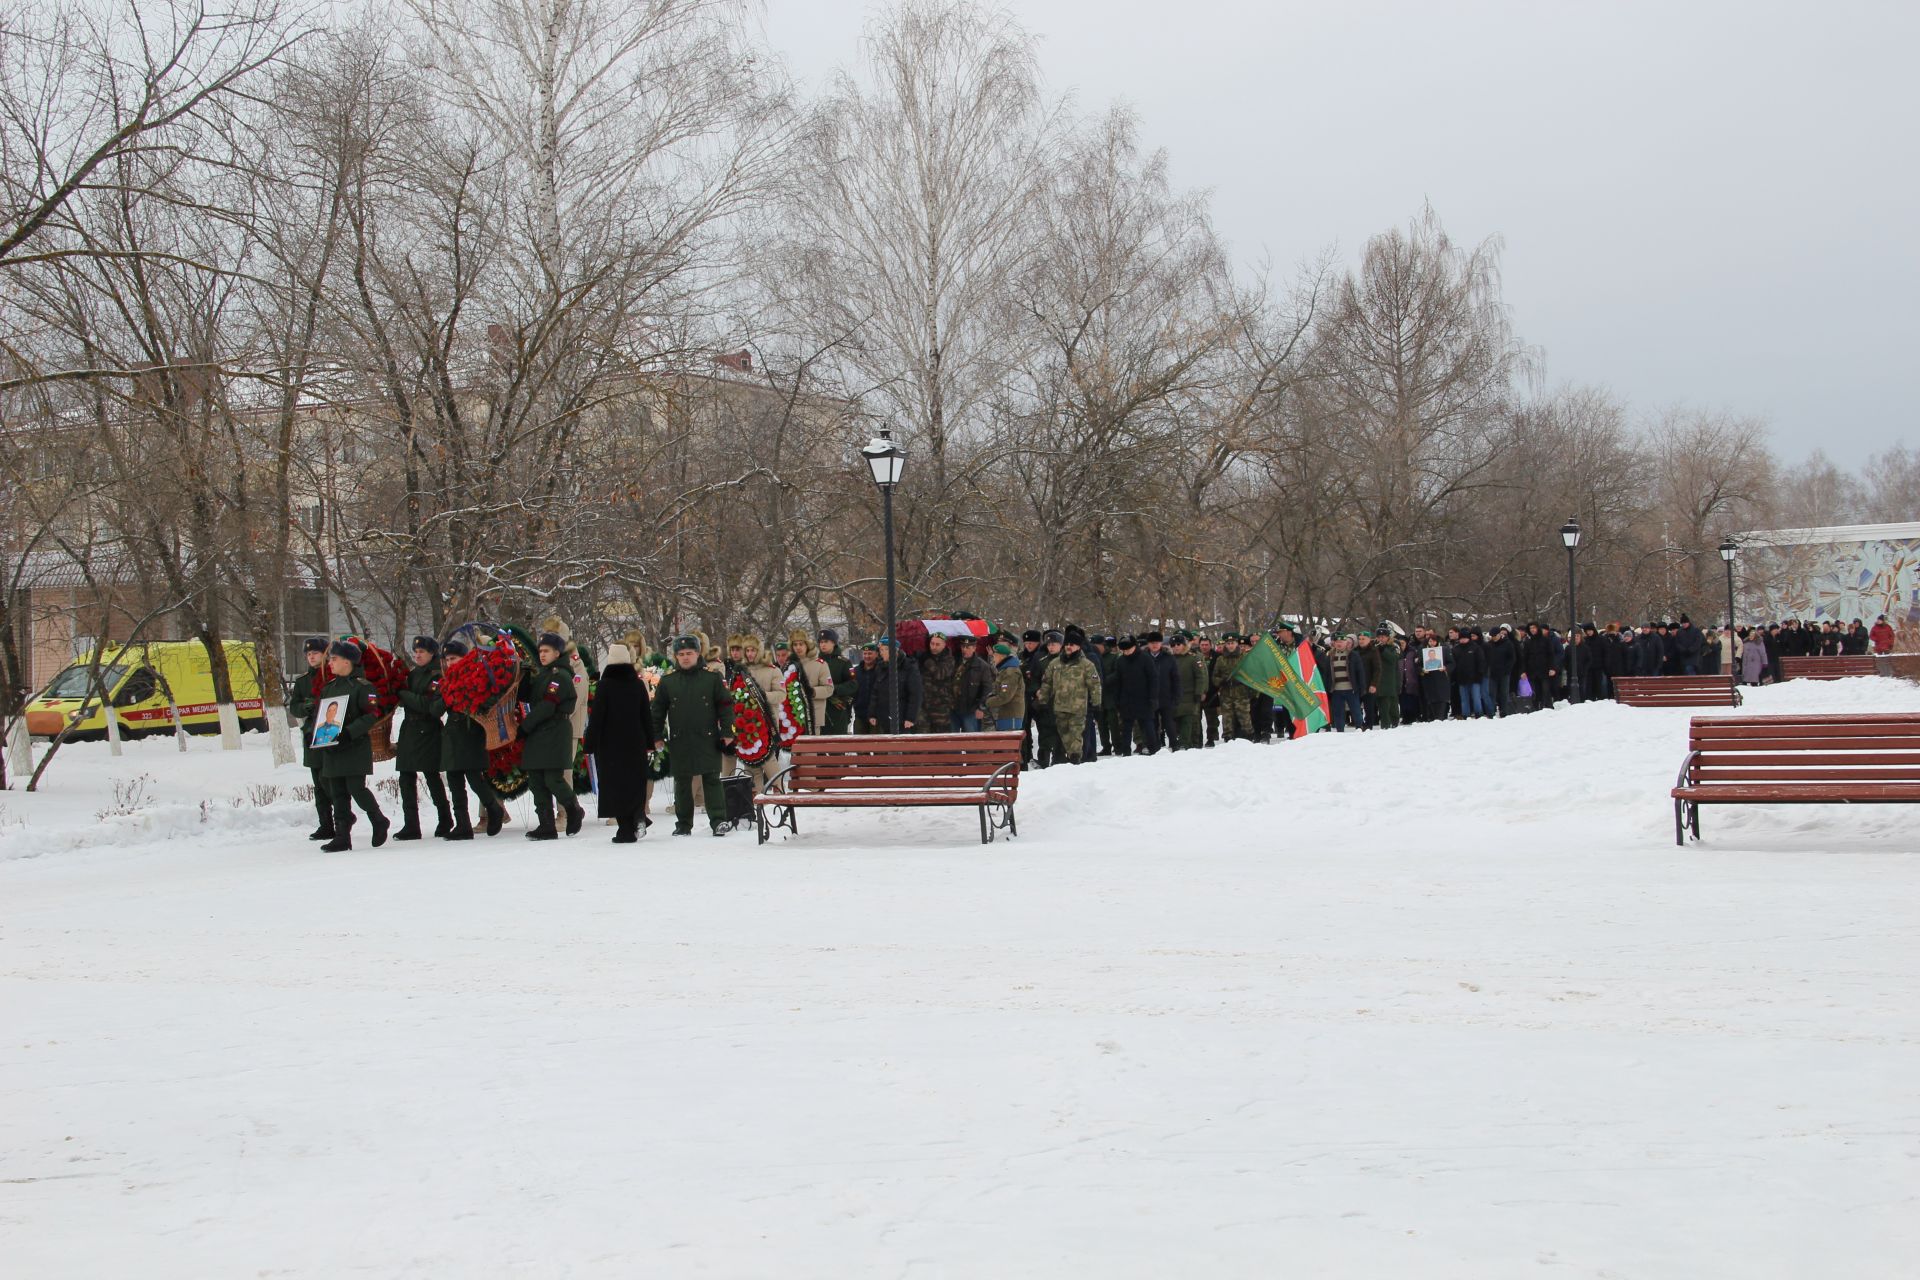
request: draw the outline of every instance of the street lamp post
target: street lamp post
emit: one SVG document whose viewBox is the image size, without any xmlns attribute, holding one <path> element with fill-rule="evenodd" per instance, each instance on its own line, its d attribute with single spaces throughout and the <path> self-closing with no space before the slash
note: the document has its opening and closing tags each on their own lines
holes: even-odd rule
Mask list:
<svg viewBox="0 0 1920 1280">
<path fill-rule="evenodd" d="M 1579 650 L 1575 643 L 1577 628 L 1577 607 L 1575 597 L 1575 552 L 1582 533 L 1576 517 L 1570 517 L 1560 530 L 1567 551 L 1569 626 L 1566 645 L 1568 656 L 1568 700 L 1571 705 L 1578 700 L 1579 678 Z"/>
<path fill-rule="evenodd" d="M 1733 639 L 1735 624 L 1735 605 L 1734 566 L 1739 550 L 1738 544 L 1729 536 L 1719 545 L 1719 552 L 1726 565 L 1727 583 L 1727 637 L 1726 650 L 1729 656 L 1729 683 L 1738 686 L 1738 673 L 1733 666 Z"/>
<path fill-rule="evenodd" d="M 896 620 L 896 592 L 892 506 L 892 494 L 903 476 L 907 454 L 891 438 L 890 429 L 883 426 L 879 434 L 861 451 L 883 500 L 883 535 L 885 547 L 886 589 L 886 642 L 888 646 L 889 731 L 897 735 L 900 731 L 899 663 L 902 659 L 895 634 Z"/>
</svg>

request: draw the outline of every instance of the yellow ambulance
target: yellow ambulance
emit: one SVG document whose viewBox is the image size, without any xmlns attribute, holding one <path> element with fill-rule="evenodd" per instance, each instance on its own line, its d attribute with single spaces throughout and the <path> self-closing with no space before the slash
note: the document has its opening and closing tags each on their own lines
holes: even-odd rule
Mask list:
<svg viewBox="0 0 1920 1280">
<path fill-rule="evenodd" d="M 107 647 L 100 656 L 99 679 L 108 691 L 123 737 L 173 732 L 169 695 L 178 705 L 182 726 L 191 733 L 211 734 L 219 730 L 211 667 L 206 647 L 196 640 Z M 73 739 L 96 740 L 106 737 L 106 723 L 99 697 L 87 698 L 95 688 L 92 667 L 94 656 L 90 651 L 58 674 L 25 708 L 28 732 L 49 739 L 70 726 Z M 265 719 L 253 644 L 227 640 L 224 645 L 242 730 L 265 730 Z"/>
</svg>

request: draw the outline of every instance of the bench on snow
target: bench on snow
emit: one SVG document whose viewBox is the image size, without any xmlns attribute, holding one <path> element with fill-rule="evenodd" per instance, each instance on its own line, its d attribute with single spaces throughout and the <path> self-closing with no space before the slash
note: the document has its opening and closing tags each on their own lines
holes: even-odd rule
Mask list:
<svg viewBox="0 0 1920 1280">
<path fill-rule="evenodd" d="M 1782 658 L 1781 669 L 1783 679 L 1832 679 L 1878 675 L 1876 660 L 1868 655 L 1847 656 L 1791 656 Z"/>
<path fill-rule="evenodd" d="M 1613 682 L 1616 701 L 1629 706 L 1666 706 L 1689 707 L 1738 706 L 1743 701 L 1739 692 L 1728 677 L 1712 675 L 1694 676 L 1678 675 L 1647 677 L 1618 677 Z"/>
<path fill-rule="evenodd" d="M 1700 804 L 1851 804 L 1920 802 L 1920 713 L 1743 717 L 1696 717 L 1691 721 L 1689 751 L 1671 794 L 1675 805 L 1676 842 L 1683 847 L 1688 830 L 1698 840 Z"/>
<path fill-rule="evenodd" d="M 982 844 L 991 842 L 999 828 L 1017 836 L 1014 813 L 1020 775 L 1022 732 L 823 736 L 804 735 L 793 742 L 791 764 L 774 776 L 754 802 L 760 843 L 766 843 L 773 830 L 783 827 L 797 834 L 796 812 L 800 808 L 973 806 L 979 809 Z"/>
</svg>

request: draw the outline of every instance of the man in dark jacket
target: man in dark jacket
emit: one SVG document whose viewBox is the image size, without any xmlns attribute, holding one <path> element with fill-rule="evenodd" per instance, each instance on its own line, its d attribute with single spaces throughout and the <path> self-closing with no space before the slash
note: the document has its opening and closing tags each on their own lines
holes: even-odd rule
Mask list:
<svg viewBox="0 0 1920 1280">
<path fill-rule="evenodd" d="M 1488 693 L 1489 665 L 1485 651 L 1471 630 L 1458 632 L 1452 642 L 1453 658 L 1453 683 L 1459 694 L 1459 709 L 1464 719 L 1491 717 L 1494 713 Z"/>
<path fill-rule="evenodd" d="M 1164 739 L 1173 751 L 1180 749 L 1177 721 L 1181 687 L 1181 675 L 1177 658 L 1165 648 L 1162 632 L 1154 631 L 1147 636 L 1147 651 L 1152 660 L 1155 674 L 1154 700 L 1156 744 Z"/>
<path fill-rule="evenodd" d="M 322 718 L 340 726 L 337 739 L 315 751 L 321 758 L 321 769 L 332 802 L 334 839 L 321 848 L 325 853 L 351 850 L 352 807 L 356 803 L 372 824 L 372 845 L 377 848 L 385 843 L 390 826 L 366 782 L 372 771 L 372 745 L 368 736 L 379 717 L 374 690 L 361 671 L 362 652 L 357 644 L 341 639 L 328 648 L 330 678 L 319 694 Z M 337 698 L 345 700 L 338 714 L 331 713 L 326 703 Z"/>
<path fill-rule="evenodd" d="M 331 677 L 327 667 L 327 641 L 317 636 L 303 642 L 307 671 L 296 679 L 286 699 L 286 711 L 299 722 L 302 746 L 302 761 L 309 771 L 318 823 L 317 829 L 308 836 L 312 840 L 332 841 L 335 837 L 332 802 L 320 765 L 321 756 L 311 745 L 319 701 L 319 691 Z"/>
<path fill-rule="evenodd" d="M 669 746 L 668 758 L 675 785 L 675 836 L 691 835 L 694 811 L 693 780 L 701 779 L 705 807 L 713 836 L 726 835 L 727 809 L 720 773 L 723 749 L 732 745 L 734 704 L 721 675 L 702 666 L 699 642 L 693 636 L 682 636 L 674 641 L 674 668 L 663 676 L 653 696 L 650 709 L 655 734 L 666 734 L 653 742 L 656 751 Z"/>
<path fill-rule="evenodd" d="M 487 835 L 497 836 L 507 820 L 507 812 L 489 778 L 485 730 L 470 716 L 455 712 L 449 713 L 437 687 L 429 704 L 429 713 L 442 718 L 440 768 L 448 780 L 454 824 L 447 838 L 451 841 L 470 841 L 474 835 L 468 804 L 468 792 L 479 801 Z M 448 640 L 440 653 L 446 663 L 469 652 L 466 642 L 457 637 Z"/>
<path fill-rule="evenodd" d="M 1487 674 L 1495 716 L 1504 717 L 1513 713 L 1513 696 L 1516 670 L 1519 659 L 1519 648 L 1509 625 L 1502 623 L 1485 646 Z"/>
<path fill-rule="evenodd" d="M 1113 688 L 1118 705 L 1119 718 L 1115 749 L 1119 755 L 1152 754 L 1160 747 L 1155 735 L 1154 694 L 1156 675 L 1153 659 L 1137 642 L 1133 636 L 1121 636 L 1117 642 L 1118 654 Z"/>
<path fill-rule="evenodd" d="M 1522 653 L 1522 664 L 1533 695 L 1532 701 L 1535 709 L 1551 709 L 1554 703 L 1553 680 L 1557 673 L 1553 658 L 1554 644 L 1546 628 L 1535 622 L 1528 625 Z"/>
<path fill-rule="evenodd" d="M 414 666 L 397 698 L 404 714 L 396 747 L 396 761 L 403 812 L 403 825 L 393 836 L 396 841 L 421 840 L 418 786 L 422 775 L 436 812 L 438 823 L 431 834 L 442 839 L 452 831 L 447 792 L 440 773 L 442 723 L 438 706 L 439 644 L 432 636 L 415 636 L 413 643 Z"/>
<path fill-rule="evenodd" d="M 883 637 L 876 641 L 877 661 L 872 673 L 869 693 L 867 733 L 894 733 L 893 673 L 897 668 L 899 699 L 898 732 L 911 733 L 922 720 L 923 692 L 919 665 L 909 659 L 895 656 L 890 639 Z"/>
<path fill-rule="evenodd" d="M 1100 673 L 1102 688 L 1102 702 L 1095 715 L 1099 755 L 1105 756 L 1115 754 L 1118 718 L 1114 703 L 1118 656 L 1115 650 L 1115 637 L 1108 635 L 1094 635 L 1091 639 L 1091 649 L 1089 656 Z"/>
<path fill-rule="evenodd" d="M 818 648 L 820 660 L 827 666 L 832 683 L 823 730 L 827 734 L 847 734 L 853 718 L 853 703 L 856 687 L 853 669 L 845 655 L 841 653 L 837 632 L 826 628 L 818 634 Z"/>
<path fill-rule="evenodd" d="M 531 840 L 557 840 L 555 803 L 567 814 L 566 835 L 577 835 L 586 817 L 571 788 L 570 777 L 576 752 L 571 717 L 578 698 L 571 667 L 565 660 L 565 638 L 549 631 L 538 638 L 537 653 L 540 666 L 523 677 L 519 696 L 528 709 L 518 732 L 523 743 L 522 761 L 535 801 L 538 825 L 526 835 Z"/>
<path fill-rule="evenodd" d="M 1700 659 L 1705 646 L 1704 636 L 1688 615 L 1683 613 L 1675 637 L 1675 647 L 1681 675 L 1700 675 Z"/>
<path fill-rule="evenodd" d="M 1025 687 L 1027 712 L 1025 718 L 1023 747 L 1023 767 L 1031 767 L 1034 761 L 1036 744 L 1038 740 L 1038 716 L 1034 698 L 1044 673 L 1044 666 L 1047 656 L 1043 644 L 1043 635 L 1038 629 L 1028 629 L 1022 633 L 1020 659 Z"/>
<path fill-rule="evenodd" d="M 961 636 L 958 642 L 960 668 L 957 679 L 958 693 L 951 717 L 952 731 L 957 732 L 976 732 L 993 727 L 986 717 L 986 707 L 994 685 L 993 669 L 980 653 L 981 644 L 973 635 Z"/>
</svg>

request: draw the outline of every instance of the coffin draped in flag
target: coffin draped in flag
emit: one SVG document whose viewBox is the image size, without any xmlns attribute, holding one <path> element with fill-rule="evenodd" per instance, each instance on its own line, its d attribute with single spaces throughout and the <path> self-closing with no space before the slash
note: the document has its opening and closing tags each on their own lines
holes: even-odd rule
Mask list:
<svg viewBox="0 0 1920 1280">
<path fill-rule="evenodd" d="M 1283 707 L 1294 721 L 1298 732 L 1311 732 L 1328 724 L 1328 701 L 1323 682 L 1310 648 L 1304 645 L 1291 649 L 1282 649 L 1271 636 L 1262 634 L 1253 649 L 1242 657 L 1234 673 L 1234 678 Z"/>
</svg>

